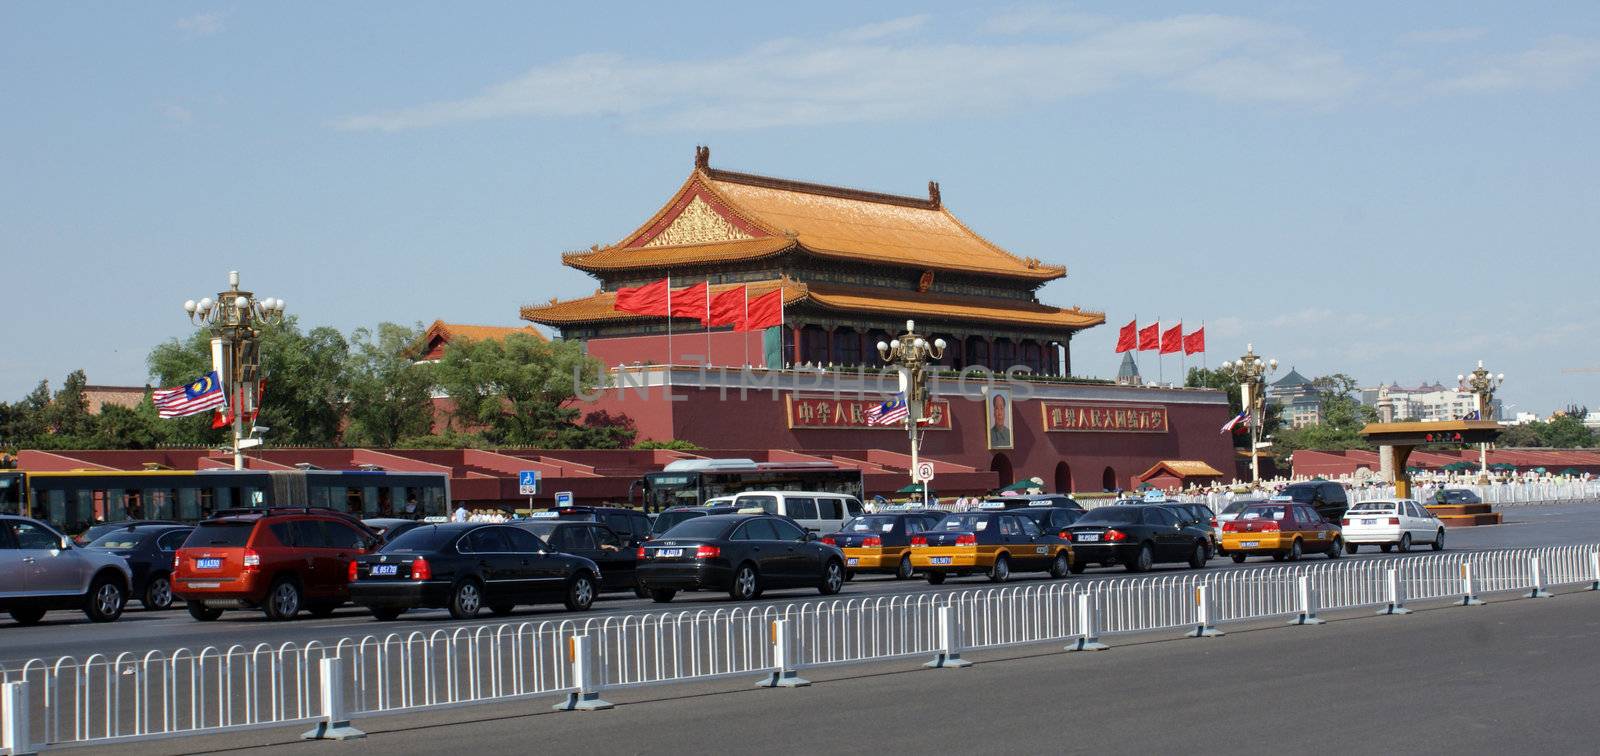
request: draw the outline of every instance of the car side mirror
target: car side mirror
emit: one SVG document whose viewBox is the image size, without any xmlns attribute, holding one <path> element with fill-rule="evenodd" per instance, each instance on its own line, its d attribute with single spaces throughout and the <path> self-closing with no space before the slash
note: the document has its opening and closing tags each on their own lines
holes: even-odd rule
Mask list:
<svg viewBox="0 0 1600 756">
<path fill-rule="evenodd" d="M 815 532 L 806 531 L 804 535 L 804 542 L 811 542 L 819 540 L 819 536 Z"/>
</svg>

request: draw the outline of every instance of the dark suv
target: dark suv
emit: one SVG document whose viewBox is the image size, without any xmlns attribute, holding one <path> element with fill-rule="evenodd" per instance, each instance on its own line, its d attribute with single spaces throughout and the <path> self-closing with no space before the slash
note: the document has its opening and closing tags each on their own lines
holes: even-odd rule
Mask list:
<svg viewBox="0 0 1600 756">
<path fill-rule="evenodd" d="M 1317 513 L 1329 521 L 1338 522 L 1349 508 L 1347 495 L 1343 486 L 1335 482 L 1319 480 L 1289 484 L 1276 495 L 1271 497 L 1271 501 L 1290 501 L 1313 506 Z"/>
<path fill-rule="evenodd" d="M 327 509 L 309 508 L 259 510 L 252 513 L 226 512 L 200 523 L 176 554 L 173 576 L 173 592 L 185 601 L 191 616 L 200 621 L 216 620 L 225 609 L 260 609 L 272 620 L 293 619 L 303 607 L 316 617 L 326 616 L 349 600 L 348 565 L 355 557 L 375 549 L 382 540 L 356 520 Z"/>
<path fill-rule="evenodd" d="M 629 548 L 634 548 L 650 538 L 652 527 L 650 517 L 640 510 L 617 507 L 593 506 L 568 506 L 559 508 L 533 512 L 530 517 L 535 521 L 553 519 L 603 523 L 626 542 Z"/>
</svg>

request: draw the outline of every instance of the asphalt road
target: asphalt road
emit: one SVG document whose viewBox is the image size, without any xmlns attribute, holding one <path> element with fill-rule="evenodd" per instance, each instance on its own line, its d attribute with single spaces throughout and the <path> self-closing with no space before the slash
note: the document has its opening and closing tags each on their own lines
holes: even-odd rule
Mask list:
<svg viewBox="0 0 1600 756">
<path fill-rule="evenodd" d="M 110 654 L 215 646 L 225 649 L 235 644 L 329 641 L 371 634 L 548 620 L 571 617 L 558 604 L 524 608 L 507 618 L 484 617 L 468 622 L 452 621 L 443 610 L 412 612 L 393 623 L 377 623 L 363 610 L 353 607 L 342 609 L 329 618 L 318 620 L 307 617 L 288 623 L 267 622 L 259 611 L 231 611 L 214 623 L 195 622 L 185 611 L 144 612 L 135 605 L 116 624 L 89 624 L 80 612 L 51 612 L 39 626 L 21 628 L 7 618 L 0 625 L 6 645 L 0 653 L 0 666 L 16 666 L 30 658 L 52 659 L 67 655 L 84 658 L 93 653 Z M 1450 551 L 1590 543 L 1600 543 L 1600 504 L 1506 509 L 1504 525 L 1450 530 L 1447 539 Z M 921 580 L 899 581 L 877 576 L 863 576 L 847 585 L 841 597 L 952 591 L 992 585 L 979 576 L 952 580 L 937 588 Z M 586 616 L 734 605 L 725 594 L 690 594 L 663 606 L 628 594 L 608 594 Z M 762 600 L 742 605 L 789 604 L 821 600 L 813 589 L 769 592 Z M 1209 570 L 1257 569 L 1275 563 L 1259 558 L 1240 566 L 1222 557 L 1211 561 Z M 1076 579 L 1123 576 L 1122 568 L 1092 568 Z M 1015 576 L 1014 585 L 1049 579 L 1040 573 Z M 1159 565 L 1154 574 L 1185 571 L 1185 565 Z M 1381 556 L 1373 549 L 1353 558 L 1373 558 Z"/>
<path fill-rule="evenodd" d="M 1481 608 L 1433 607 L 1405 617 L 1375 617 L 1370 609 L 1333 614 L 1323 627 L 1289 627 L 1277 622 L 1231 627 L 1224 638 L 1186 639 L 1173 632 L 1112 638 L 1109 652 L 1068 654 L 1044 645 L 968 655 L 978 664 L 963 670 L 923 670 L 913 661 L 802 671 L 815 684 L 796 690 L 759 690 L 743 679 L 606 692 L 615 710 L 589 713 L 552 713 L 546 700 L 359 720 L 367 739 L 338 743 L 302 743 L 296 727 L 117 747 L 123 753 L 401 754 L 547 752 L 565 753 L 668 754 L 758 748 L 764 753 L 1003 752 L 1202 753 L 1272 754 L 1318 750 L 1435 753 L 1594 753 L 1594 670 L 1600 667 L 1600 593 L 1566 592 L 1547 600 L 1500 598 Z"/>
</svg>

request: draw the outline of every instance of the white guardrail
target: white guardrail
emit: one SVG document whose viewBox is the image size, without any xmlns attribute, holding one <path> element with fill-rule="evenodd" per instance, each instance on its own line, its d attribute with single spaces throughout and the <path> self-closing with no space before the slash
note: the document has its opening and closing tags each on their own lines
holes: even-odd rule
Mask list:
<svg viewBox="0 0 1600 756">
<path fill-rule="evenodd" d="M 1153 577 L 1086 579 L 940 593 L 826 600 L 780 606 L 707 609 L 393 633 L 321 643 L 217 647 L 30 661 L 4 670 L 0 743 L 12 753 L 303 723 L 314 727 L 307 737 L 359 737 L 351 717 L 566 695 L 562 709 L 607 708 L 601 690 L 741 675 L 764 676 L 771 686 L 806 685 L 796 672 L 809 667 L 930 656 L 929 667 L 965 666 L 962 650 L 1065 641 L 1069 650 L 1101 648 L 1098 635 L 1185 628 L 1193 635 L 1214 635 L 1218 624 L 1283 616 L 1314 623 L 1318 609 L 1380 606 L 1380 613 L 1405 613 L 1405 601 L 1452 598 L 1471 605 L 1479 593 L 1516 591 L 1539 597 L 1549 585 L 1585 583 L 1600 587 L 1600 544 L 1592 545 L 1326 561 L 1217 572 L 1194 571 Z"/>
<path fill-rule="evenodd" d="M 1498 507 L 1532 506 L 1565 502 L 1600 502 L 1600 481 L 1530 481 L 1482 485 L 1422 483 L 1414 486 L 1412 498 L 1425 503 L 1433 503 L 1433 494 L 1441 488 L 1469 490 L 1475 492 L 1483 502 Z M 1187 503 L 1204 503 L 1217 512 L 1234 500 L 1262 499 L 1269 496 L 1271 492 L 1252 492 L 1229 495 L 1225 493 L 1195 494 L 1175 494 L 1168 498 Z M 1395 488 L 1391 485 L 1359 485 L 1345 487 L 1351 504 L 1364 501 L 1395 498 Z M 1111 502 L 1107 500 L 1082 500 L 1083 504 L 1087 507 Z"/>
</svg>

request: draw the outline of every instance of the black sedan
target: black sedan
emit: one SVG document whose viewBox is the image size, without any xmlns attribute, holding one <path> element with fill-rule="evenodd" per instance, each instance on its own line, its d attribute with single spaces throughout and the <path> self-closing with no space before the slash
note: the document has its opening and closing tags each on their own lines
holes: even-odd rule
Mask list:
<svg viewBox="0 0 1600 756">
<path fill-rule="evenodd" d="M 506 525 L 475 523 L 445 523 L 414 528 L 386 544 L 376 553 L 357 557 L 349 566 L 351 602 L 368 608 L 378 620 L 392 620 L 411 608 L 446 608 L 455 619 L 473 619 L 485 606 L 498 615 L 507 614 L 518 605 L 561 602 L 574 611 L 588 610 L 594 599 L 602 572 L 594 562 L 576 555 L 556 553 L 528 530 Z"/>
<path fill-rule="evenodd" d="M 624 540 L 608 527 L 600 523 L 556 520 L 520 521 L 513 524 L 538 536 L 554 550 L 587 558 L 599 566 L 602 576 L 601 591 L 633 591 L 641 598 L 649 596 L 637 585 L 637 572 L 638 550 L 629 546 Z"/>
<path fill-rule="evenodd" d="M 737 508 L 730 505 L 711 505 L 707 506 L 681 506 L 671 507 L 658 514 L 654 521 L 649 539 L 657 538 L 675 526 L 687 520 L 713 514 L 733 514 L 737 512 Z"/>
<path fill-rule="evenodd" d="M 1091 510 L 1068 529 L 1074 545 L 1073 572 L 1080 572 L 1091 562 L 1105 565 L 1122 564 L 1131 572 L 1142 572 L 1161 562 L 1187 562 L 1191 568 L 1204 568 L 1210 554 L 1210 527 L 1199 524 L 1187 524 L 1172 507 L 1159 504 L 1103 507 Z"/>
<path fill-rule="evenodd" d="M 788 518 L 766 515 L 725 514 L 697 517 L 681 523 L 643 547 L 638 565 L 639 583 L 656 602 L 669 602 L 679 590 L 710 589 L 727 591 L 736 601 L 757 598 L 766 588 L 815 587 L 823 596 L 839 593 L 845 581 L 844 557 L 839 549 L 823 543 Z"/>
<path fill-rule="evenodd" d="M 126 558 L 132 573 L 129 596 L 140 600 L 145 610 L 162 610 L 170 608 L 173 602 L 171 575 L 175 553 L 193 530 L 193 526 L 164 523 L 132 522 L 113 530 L 104 531 L 85 548 L 107 551 Z"/>
</svg>

